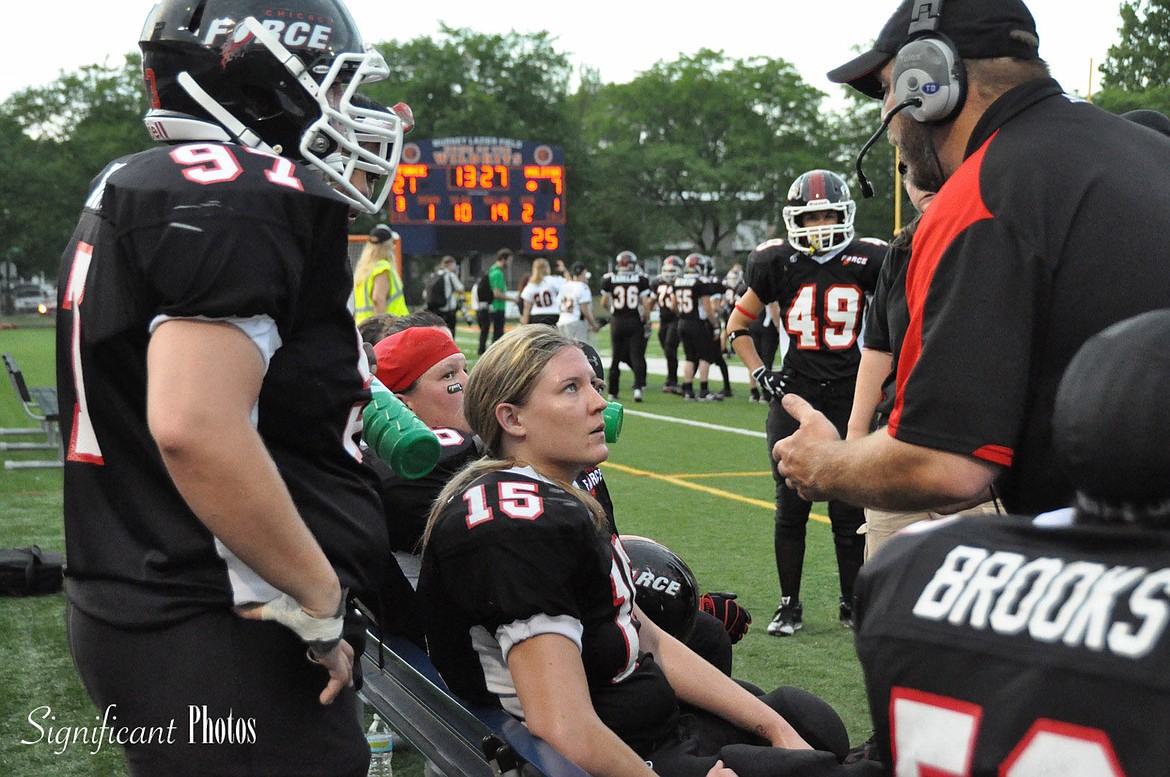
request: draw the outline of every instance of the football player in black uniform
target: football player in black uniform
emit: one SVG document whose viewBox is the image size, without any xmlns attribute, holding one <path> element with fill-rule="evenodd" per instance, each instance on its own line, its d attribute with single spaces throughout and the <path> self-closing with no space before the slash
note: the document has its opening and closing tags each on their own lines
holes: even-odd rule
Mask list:
<svg viewBox="0 0 1170 777">
<path fill-rule="evenodd" d="M 972 514 L 905 528 L 866 564 L 857 582 L 857 641 L 881 754 L 892 774 L 960 774 L 972 777 L 1029 774 L 1161 777 L 1170 758 L 1170 684 L 1170 445 L 1170 310 L 1158 310 L 1115 324 L 1087 341 L 1068 366 L 1056 394 L 1053 417 L 1054 455 L 1076 490 L 1075 506 L 1034 518 Z"/>
<path fill-rule="evenodd" d="M 484 442 L 488 457 L 463 471 L 439 496 L 425 537 L 420 587 L 432 660 L 454 692 L 471 703 L 500 707 L 523 719 L 530 730 L 594 775 L 721 775 L 720 759 L 741 774 L 846 774 L 852 767 L 839 764 L 844 733 L 839 717 L 813 696 L 790 688 L 755 697 L 645 618 L 636 606 L 629 562 L 601 504 L 571 483 L 583 471 L 608 457 L 603 414 L 607 404 L 591 365 L 576 342 L 544 327 L 528 326 L 509 332 L 475 365 L 467 386 L 464 413 Z M 679 725 L 679 702 L 698 708 L 685 729 Z M 872 773 L 873 764 L 858 764 L 859 773 Z M 832 752 L 809 749 L 809 742 Z"/>
<path fill-rule="evenodd" d="M 76 667 L 94 703 L 127 731 L 145 732 L 124 745 L 131 775 L 210 774 L 364 775 L 370 752 L 354 713 L 353 648 L 341 638 L 348 594 L 376 590 L 389 551 L 373 476 L 360 461 L 356 441 L 370 373 L 351 316 L 347 234 L 351 208 L 378 212 L 393 180 L 406 122 L 397 113 L 360 105 L 355 88 L 390 72 L 379 54 L 365 48 L 348 12 L 337 0 L 207 0 L 163 0 L 149 13 L 140 42 L 148 101 L 147 128 L 161 146 L 116 160 L 97 176 L 60 267 L 56 373 L 65 439 L 64 500 L 69 640 Z"/>
<path fill-rule="evenodd" d="M 800 175 L 792 184 L 783 213 L 788 239 L 772 239 L 758 246 L 749 258 L 746 274 L 748 288 L 734 309 L 728 325 L 731 344 L 770 402 L 767 429 L 768 449 L 799 427 L 778 401 L 785 391 L 797 392 L 825 414 L 844 436 L 849 418 L 860 354 L 859 341 L 867 295 L 873 291 L 887 247 L 882 241 L 856 238 L 853 223 L 856 208 L 845 182 L 837 173 L 817 169 Z M 772 462 L 776 499 L 774 543 L 782 599 L 767 633 L 777 636 L 790 636 L 802 627 L 801 582 L 807 525 L 811 504 L 785 483 Z M 852 588 L 863 558 L 864 538 L 856 533 L 865 520 L 861 507 L 830 500 L 829 507 L 840 581 L 840 622 L 850 625 Z M 782 328 L 789 343 L 780 373 L 766 369 L 747 330 L 768 303 L 779 302 Z"/>
<path fill-rule="evenodd" d="M 682 391 L 678 383 L 678 350 L 680 342 L 677 323 L 678 317 L 674 309 L 673 298 L 673 282 L 681 274 L 683 267 L 682 259 L 674 255 L 670 255 L 663 259 L 660 275 L 651 280 L 651 290 L 654 296 L 653 301 L 659 312 L 658 340 L 664 354 L 667 373 L 662 392 L 681 395 Z"/>
<path fill-rule="evenodd" d="M 729 367 L 724 357 L 725 338 L 723 330 L 726 319 L 724 309 L 729 289 L 725 281 L 717 278 L 717 266 L 715 260 L 708 256 L 700 256 L 700 267 L 704 278 L 712 287 L 712 303 L 717 315 L 714 319 L 703 317 L 712 330 L 712 339 L 715 349 L 709 353 L 710 363 L 719 368 L 723 384 L 723 389 L 716 398 L 720 399 L 732 397 L 733 393 L 730 382 Z"/>
<path fill-rule="evenodd" d="M 722 284 L 703 277 L 704 257 L 693 252 L 684 259 L 683 275 L 674 280 L 672 300 L 674 311 L 678 317 L 677 325 L 685 356 L 683 386 L 683 396 L 685 400 L 722 400 L 722 395 L 710 392 L 708 381 L 709 368 L 719 349 L 720 331 L 718 327 L 717 303 L 723 291 Z M 693 385 L 696 371 L 700 380 L 700 394 L 696 396 Z M 717 322 L 714 331 L 710 322 Z"/>
<path fill-rule="evenodd" d="M 610 327 L 612 355 L 608 376 L 608 392 L 611 400 L 618 398 L 620 386 L 620 363 L 625 362 L 634 372 L 633 394 L 635 402 L 642 402 L 646 384 L 645 339 L 645 327 L 651 307 L 649 278 L 639 269 L 636 254 L 627 250 L 617 254 L 613 271 L 604 275 L 601 282 L 601 302 L 612 312 Z"/>
</svg>

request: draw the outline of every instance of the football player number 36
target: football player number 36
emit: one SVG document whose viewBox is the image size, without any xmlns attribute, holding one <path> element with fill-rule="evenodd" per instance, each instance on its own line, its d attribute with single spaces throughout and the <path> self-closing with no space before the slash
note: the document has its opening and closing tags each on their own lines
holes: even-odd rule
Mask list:
<svg viewBox="0 0 1170 777">
<path fill-rule="evenodd" d="M 902 687 L 894 687 L 891 693 L 891 739 L 896 777 L 920 777 L 927 775 L 969 776 L 984 709 L 978 705 Z M 1036 720 L 997 770 L 1000 777 L 1036 777 L 1058 774 L 1062 777 L 1125 777 L 1110 740 L 1104 731 L 1042 718 Z"/>
</svg>

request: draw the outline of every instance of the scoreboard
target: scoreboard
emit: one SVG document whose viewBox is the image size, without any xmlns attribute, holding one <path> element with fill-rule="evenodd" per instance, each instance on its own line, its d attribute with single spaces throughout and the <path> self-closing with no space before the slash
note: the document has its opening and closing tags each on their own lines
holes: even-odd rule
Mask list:
<svg viewBox="0 0 1170 777">
<path fill-rule="evenodd" d="M 562 252 L 565 218 L 565 172 L 562 148 L 543 143 L 496 137 L 451 137 L 405 143 L 388 205 L 390 222 L 402 238 L 403 252 L 419 254 L 479 252 L 492 253 L 504 247 L 531 254 L 557 254 Z"/>
</svg>

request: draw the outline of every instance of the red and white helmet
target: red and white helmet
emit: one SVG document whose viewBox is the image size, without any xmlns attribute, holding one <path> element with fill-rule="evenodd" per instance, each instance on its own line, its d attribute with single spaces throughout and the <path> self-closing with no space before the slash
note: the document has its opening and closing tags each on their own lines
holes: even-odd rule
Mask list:
<svg viewBox="0 0 1170 777">
<path fill-rule="evenodd" d="M 683 272 L 683 260 L 676 255 L 669 255 L 663 260 L 662 265 L 661 274 L 664 278 L 673 279 Z"/>
<path fill-rule="evenodd" d="M 851 241 L 855 235 L 854 220 L 856 206 L 845 180 L 837 174 L 826 170 L 812 170 L 801 175 L 793 183 L 788 193 L 787 204 L 782 211 L 789 242 L 802 251 L 815 254 L 827 251 L 834 247 Z M 826 211 L 838 213 L 837 223 L 805 226 L 806 215 Z"/>
<path fill-rule="evenodd" d="M 617 254 L 614 265 L 617 272 L 629 273 L 637 271 L 637 257 L 632 251 L 624 250 Z"/>
</svg>

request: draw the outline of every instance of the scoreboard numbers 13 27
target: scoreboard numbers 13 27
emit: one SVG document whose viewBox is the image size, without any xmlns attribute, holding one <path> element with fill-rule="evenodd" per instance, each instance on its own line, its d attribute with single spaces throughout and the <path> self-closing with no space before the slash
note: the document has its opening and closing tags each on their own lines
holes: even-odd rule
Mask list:
<svg viewBox="0 0 1170 777">
<path fill-rule="evenodd" d="M 389 203 L 389 220 L 402 237 L 404 251 L 415 253 L 451 253 L 475 250 L 492 252 L 503 247 L 534 254 L 557 254 L 562 251 L 565 216 L 565 169 L 562 149 L 549 144 L 496 137 L 453 137 L 405 143 Z"/>
</svg>

